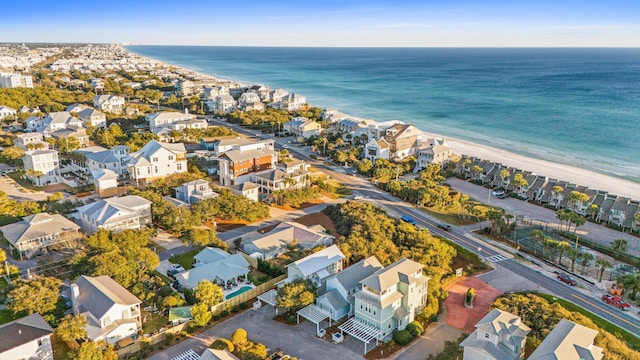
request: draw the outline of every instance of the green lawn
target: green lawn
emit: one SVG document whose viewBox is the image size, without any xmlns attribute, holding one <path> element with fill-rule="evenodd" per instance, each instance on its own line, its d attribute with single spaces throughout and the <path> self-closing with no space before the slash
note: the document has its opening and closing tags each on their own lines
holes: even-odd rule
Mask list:
<svg viewBox="0 0 640 360">
<path fill-rule="evenodd" d="M 12 311 L 6 309 L 4 310 L 0 310 L 0 324 L 4 324 L 9 322 L 13 320 L 15 320 L 15 318 Z"/>
<path fill-rule="evenodd" d="M 558 303 L 570 311 L 579 313 L 591 319 L 596 325 L 626 342 L 635 349 L 640 349 L 640 339 L 634 335 L 623 329 L 580 307 L 563 299 L 556 298 L 550 294 L 537 294 L 551 303 Z"/>
<path fill-rule="evenodd" d="M 6 175 L 15 181 L 26 189 L 32 190 L 35 191 L 43 191 L 44 189 L 43 187 L 34 185 L 29 181 L 21 178 L 19 173 L 17 172 L 11 172 Z"/>
<path fill-rule="evenodd" d="M 202 249 L 196 249 L 189 252 L 185 253 L 181 255 L 175 256 L 169 259 L 170 262 L 176 264 L 174 263 L 178 263 L 181 265 L 186 269 L 190 269 L 192 268 L 193 260 L 194 256 L 199 253 Z"/>
<path fill-rule="evenodd" d="M 153 332 L 162 328 L 168 323 L 168 319 L 164 316 L 145 311 L 142 316 L 146 319 L 143 324 L 143 333 L 148 334 L 153 333 Z"/>
</svg>

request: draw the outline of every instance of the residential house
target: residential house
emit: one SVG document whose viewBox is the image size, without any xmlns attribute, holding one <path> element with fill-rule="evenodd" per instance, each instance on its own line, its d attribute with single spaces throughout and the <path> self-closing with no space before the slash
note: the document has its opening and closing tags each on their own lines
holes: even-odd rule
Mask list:
<svg viewBox="0 0 640 360">
<path fill-rule="evenodd" d="M 401 160 L 411 156 L 416 156 L 419 148 L 420 142 L 419 143 L 420 132 L 416 127 L 411 124 L 396 124 L 386 129 L 384 136 L 387 141 L 390 145 L 390 158 L 396 160 Z"/>
<path fill-rule="evenodd" d="M 524 360 L 526 337 L 531 330 L 528 326 L 524 324 L 519 316 L 494 308 L 475 325 L 476 329 L 460 345 L 464 350 L 463 360 Z"/>
<path fill-rule="evenodd" d="M 190 349 L 170 359 L 172 360 L 240 360 L 238 358 L 227 350 L 219 350 L 208 348 L 200 355 L 199 355 L 194 351 Z"/>
<path fill-rule="evenodd" d="M 528 358 L 528 360 L 544 360 L 551 359 L 574 360 L 601 360 L 604 356 L 602 348 L 593 345 L 593 342 L 599 331 L 562 319 L 555 327 L 545 338 L 536 349 Z"/>
<path fill-rule="evenodd" d="M 544 176 L 536 176 L 535 180 L 529 185 L 529 189 L 526 194 L 526 199 L 531 201 L 536 199 L 539 193 L 546 185 L 548 181 L 548 178 Z"/>
<path fill-rule="evenodd" d="M 96 202 L 88 204 L 78 208 L 80 223 L 84 231 L 91 234 L 99 229 L 103 229 L 116 232 L 122 231 L 128 229 L 138 229 L 151 223 L 151 202 L 141 197 L 132 195 L 114 198 L 102 199 Z"/>
<path fill-rule="evenodd" d="M 320 123 L 313 121 L 303 117 L 297 117 L 283 124 L 283 131 L 287 132 L 291 135 L 298 137 L 301 137 L 306 139 L 313 136 L 320 136 L 322 132 L 322 128 Z"/>
<path fill-rule="evenodd" d="M 275 191 L 289 189 L 300 189 L 309 186 L 310 182 L 309 178 L 310 174 L 308 164 L 301 160 L 293 160 L 289 162 L 278 164 L 276 168 L 253 173 L 251 180 L 259 186 L 262 193 L 271 194 Z"/>
<path fill-rule="evenodd" d="M 262 101 L 268 101 L 269 99 L 269 95 L 270 91 L 269 87 L 266 86 L 262 84 L 257 84 L 250 87 L 248 88 L 249 92 L 255 93 L 259 96 L 259 100 Z"/>
<path fill-rule="evenodd" d="M 49 133 L 54 132 L 58 130 L 69 129 L 76 129 L 84 127 L 82 121 L 77 118 L 70 113 L 65 111 L 61 112 L 51 112 L 45 117 L 41 120 L 41 127 L 36 128 L 37 131 L 45 132 L 45 137 Z"/>
<path fill-rule="evenodd" d="M 92 109 L 91 107 L 84 104 L 78 103 L 73 103 L 65 108 L 65 112 L 66 111 L 73 114 L 78 114 L 82 111 L 86 109 Z"/>
<path fill-rule="evenodd" d="M 433 138 L 428 141 L 425 146 L 420 148 L 418 151 L 418 156 L 415 168 L 414 169 L 414 173 L 420 172 L 431 164 L 438 164 L 442 166 L 449 162 L 452 155 L 452 149 L 447 144 L 445 138 L 439 139 Z"/>
<path fill-rule="evenodd" d="M 162 143 L 155 140 L 151 140 L 138 151 L 131 154 L 131 159 L 128 163 L 128 172 L 132 182 L 139 186 L 146 185 L 155 179 L 165 177 L 173 174 L 186 172 L 187 168 L 186 151 L 183 143 Z"/>
<path fill-rule="evenodd" d="M 33 132 L 38 131 L 44 131 L 45 127 L 44 123 L 43 122 L 43 117 L 42 117 L 38 115 L 28 117 L 25 121 L 25 131 Z"/>
<path fill-rule="evenodd" d="M 208 87 L 204 88 L 204 99 L 208 100 L 213 99 L 214 99 L 218 96 L 223 95 L 228 95 L 229 91 L 227 87 L 223 86 L 215 86 L 213 87 Z"/>
<path fill-rule="evenodd" d="M 5 106 L 0 106 L 0 120 L 8 119 L 9 118 L 13 118 L 17 116 L 17 110 L 13 108 Z"/>
<path fill-rule="evenodd" d="M 51 338 L 50 337 L 53 331 L 50 325 L 44 320 L 40 314 L 36 313 L 0 325 L 0 359 L 5 360 L 23 359 L 32 360 L 54 360 Z"/>
<path fill-rule="evenodd" d="M 0 88 L 16 88 L 20 87 L 33 88 L 33 83 L 31 75 L 23 75 L 19 73 L 6 73 L 0 72 Z"/>
<path fill-rule="evenodd" d="M 86 328 L 87 336 L 91 341 L 106 341 L 112 345 L 125 338 L 135 336 L 142 330 L 141 311 L 140 307 L 141 301 L 122 286 L 108 276 L 90 277 L 82 274 L 71 287 L 72 310 L 74 314 L 84 314 L 89 322 Z"/>
<path fill-rule="evenodd" d="M 609 224 L 613 224 L 619 227 L 626 227 L 631 228 L 635 220 L 634 215 L 638 210 L 639 204 L 637 200 L 633 200 L 629 198 L 608 194 L 596 218 L 597 221 L 605 221 Z"/>
<path fill-rule="evenodd" d="M 354 294 L 355 302 L 354 317 L 358 322 L 366 324 L 378 330 L 378 340 L 389 336 L 396 330 L 404 330 L 407 324 L 414 320 L 416 314 L 427 304 L 427 288 L 429 278 L 422 273 L 423 265 L 409 259 L 403 258 L 363 279 L 360 283 L 362 290 Z"/>
<path fill-rule="evenodd" d="M 31 115 L 40 114 L 41 112 L 38 106 L 31 108 L 28 107 L 23 105 L 19 107 L 18 112 L 21 114 L 29 114 Z"/>
<path fill-rule="evenodd" d="M 91 172 L 93 179 L 95 191 L 100 198 L 112 197 L 117 195 L 118 179 L 118 175 L 111 170 L 107 169 L 99 169 Z"/>
<path fill-rule="evenodd" d="M 288 91 L 287 91 L 283 89 L 275 89 L 271 91 L 270 90 L 268 97 L 268 101 L 270 101 L 274 103 L 278 103 L 282 101 L 282 100 L 285 96 L 289 95 Z"/>
<path fill-rule="evenodd" d="M 345 118 L 340 120 L 333 125 L 336 130 L 340 133 L 348 134 L 349 133 L 353 133 L 359 125 L 365 125 L 367 124 L 363 121 L 350 118 Z"/>
<path fill-rule="evenodd" d="M 333 244 L 334 236 L 328 234 L 325 228 L 320 225 L 307 226 L 293 222 L 282 222 L 270 231 L 266 233 L 253 232 L 242 236 L 242 250 L 246 253 L 253 257 L 267 260 L 275 258 L 285 253 L 290 245 L 295 244 L 302 249 L 309 249 L 321 246 L 329 246 Z"/>
<path fill-rule="evenodd" d="M 119 114 L 124 110 L 125 104 L 125 98 L 121 96 L 113 95 L 97 95 L 93 100 L 94 107 L 99 110 L 110 113 Z"/>
<path fill-rule="evenodd" d="M 254 181 L 253 177 L 253 173 L 271 169 L 275 167 L 277 163 L 277 155 L 275 151 L 267 148 L 263 148 L 258 150 L 232 150 L 224 152 L 219 158 L 219 173 L 220 183 L 224 186 L 229 186 L 248 181 Z"/>
<path fill-rule="evenodd" d="M 179 123 L 187 122 L 191 120 L 196 120 L 196 116 L 192 114 L 179 112 L 171 112 L 166 111 L 162 112 L 159 112 L 148 115 L 145 117 L 149 124 L 150 131 L 156 135 L 161 130 L 167 128 L 171 130 L 180 130 L 175 126 Z M 206 120 L 204 120 L 206 128 Z"/>
<path fill-rule="evenodd" d="M 243 279 L 247 279 L 250 265 L 246 259 L 241 254 L 237 253 L 232 255 L 219 248 L 206 247 L 193 258 L 195 262 L 193 268 L 183 272 L 176 274 L 176 279 L 184 288 L 195 288 L 201 281 L 206 280 L 216 283 L 225 289 L 232 287 L 232 284 L 238 284 Z"/>
<path fill-rule="evenodd" d="M 230 186 L 232 193 L 241 196 L 243 196 L 248 199 L 255 201 L 259 201 L 259 197 L 260 187 L 256 184 L 252 182 L 248 181 L 246 182 Z"/>
<path fill-rule="evenodd" d="M 317 297 L 316 302 L 317 306 L 328 311 L 331 315 L 331 319 L 336 321 L 347 316 L 353 316 L 355 304 L 355 299 L 354 295 L 361 290 L 361 286 L 360 281 L 370 276 L 377 271 L 383 268 L 382 264 L 378 260 L 375 256 L 371 256 L 352 265 L 340 272 L 327 278 L 325 285 L 326 291 L 325 293 Z"/>
<path fill-rule="evenodd" d="M 210 151 L 212 156 L 217 157 L 221 156 L 224 153 L 231 150 L 245 151 L 252 150 L 259 150 L 264 149 L 271 150 L 275 149 L 274 144 L 275 144 L 273 139 L 260 140 L 256 141 L 241 137 L 224 136 L 226 137 L 213 137 L 200 139 L 200 145 L 205 149 Z"/>
<path fill-rule="evenodd" d="M 60 214 L 54 214 L 41 213 L 30 215 L 17 222 L 0 227 L 0 230 L 11 248 L 16 250 L 20 255 L 21 258 L 30 258 L 50 246 L 74 239 L 78 237 L 80 227 Z"/>
<path fill-rule="evenodd" d="M 215 198 L 220 195 L 214 192 L 211 188 L 209 182 L 205 180 L 200 179 L 185 183 L 179 186 L 174 188 L 176 194 L 176 198 L 190 205 L 192 205 L 202 200 Z"/>
<path fill-rule="evenodd" d="M 43 149 L 49 149 L 49 144 L 44 141 L 44 134 L 36 132 L 30 132 L 28 133 L 20 134 L 16 136 L 16 137 L 13 141 L 14 145 L 24 150 L 34 149 L 37 147 Z"/>
<path fill-rule="evenodd" d="M 343 267 L 343 260 L 346 258 L 336 245 L 332 245 L 326 248 L 287 265 L 287 278 L 282 282 L 287 283 L 299 279 L 308 279 L 312 281 L 316 287 L 320 287 L 328 277 L 341 271 Z"/>
<path fill-rule="evenodd" d="M 84 155 L 84 161 L 78 162 L 78 166 L 86 168 L 91 172 L 102 169 L 107 169 L 112 171 L 120 178 L 125 178 L 128 174 L 128 162 L 130 159 L 130 150 L 128 146 L 124 145 L 119 145 L 110 149 L 106 149 L 98 146 L 85 148 L 76 151 Z"/>
<path fill-rule="evenodd" d="M 88 146 L 89 142 L 89 136 L 88 136 L 85 128 L 66 128 L 68 129 L 63 129 L 48 133 L 49 137 L 50 137 L 56 140 L 67 140 L 71 138 L 75 138 L 78 142 L 81 148 Z"/>
<path fill-rule="evenodd" d="M 102 112 L 98 110 L 92 108 L 87 107 L 87 108 L 82 110 L 78 112 L 78 116 L 85 126 L 90 126 L 94 128 L 106 129 L 107 125 L 106 119 L 106 115 Z"/>
<path fill-rule="evenodd" d="M 367 159 L 373 163 L 375 163 L 377 159 L 389 160 L 390 156 L 390 144 L 383 138 L 376 140 L 375 138 L 371 138 L 365 145 L 364 152 L 365 159 Z"/>
<path fill-rule="evenodd" d="M 59 183 L 62 181 L 59 164 L 58 153 L 56 150 L 32 150 L 24 152 L 23 162 L 24 166 L 25 174 L 30 181 L 34 184 L 40 186 Z"/>
<path fill-rule="evenodd" d="M 282 110 L 291 111 L 295 111 L 306 105 L 307 102 L 306 97 L 293 93 L 289 94 L 283 96 L 279 102 L 277 103 L 276 107 Z"/>
<path fill-rule="evenodd" d="M 264 105 L 261 101 L 261 97 L 258 93 L 250 91 L 251 92 L 246 92 L 242 94 L 238 100 L 238 108 L 243 111 L 256 110 L 260 110 L 264 109 Z"/>
<path fill-rule="evenodd" d="M 229 94 L 220 95 L 215 98 L 215 100 L 211 100 L 206 102 L 207 106 L 212 112 L 217 113 L 229 113 L 235 111 L 237 106 L 235 99 Z"/>
</svg>

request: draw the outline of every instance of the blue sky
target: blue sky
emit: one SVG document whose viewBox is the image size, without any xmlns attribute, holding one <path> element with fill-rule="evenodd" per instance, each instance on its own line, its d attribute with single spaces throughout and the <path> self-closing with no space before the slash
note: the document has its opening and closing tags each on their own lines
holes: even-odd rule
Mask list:
<svg viewBox="0 0 640 360">
<path fill-rule="evenodd" d="M 442 47 L 585 46 L 640 47 L 640 1 L 598 0 L 482 0 L 364 1 L 359 0 L 237 1 L 196 1 L 136 0 L 86 1 L 79 2 L 68 0 L 57 1 L 5 0 L 0 27 L 0 42 L 87 42 L 204 45 L 287 46 L 398 46 Z"/>
</svg>

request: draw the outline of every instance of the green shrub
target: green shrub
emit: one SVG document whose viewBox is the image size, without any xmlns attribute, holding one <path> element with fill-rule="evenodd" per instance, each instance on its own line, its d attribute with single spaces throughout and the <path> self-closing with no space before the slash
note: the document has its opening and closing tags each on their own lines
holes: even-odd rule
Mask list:
<svg viewBox="0 0 640 360">
<path fill-rule="evenodd" d="M 229 311 L 227 310 L 222 310 L 220 314 L 221 317 L 225 317 L 229 315 Z"/>
<path fill-rule="evenodd" d="M 420 323 L 416 321 L 413 321 L 407 325 L 405 329 L 406 330 L 410 332 L 413 336 L 414 337 L 421 335 L 424 331 L 423 327 Z"/>
<path fill-rule="evenodd" d="M 232 307 L 231 310 L 232 313 L 237 313 L 240 309 L 241 308 L 237 305 L 236 305 Z"/>
<path fill-rule="evenodd" d="M 287 324 L 293 324 L 297 322 L 296 316 L 290 315 L 288 315 L 285 319 L 285 320 Z"/>
<path fill-rule="evenodd" d="M 399 331 L 395 331 L 393 334 L 393 338 L 397 343 L 401 345 L 405 345 L 412 341 L 414 337 L 409 331 L 405 330 L 401 330 Z"/>
<path fill-rule="evenodd" d="M 470 304 L 472 300 L 475 293 L 475 290 L 473 288 L 469 288 L 466 294 L 466 304 Z"/>
<path fill-rule="evenodd" d="M 219 314 L 215 314 L 214 316 L 213 314 L 213 320 L 216 321 L 220 320 L 221 316 Z"/>
<path fill-rule="evenodd" d="M 233 344 L 230 340 L 223 338 L 221 338 L 216 340 L 211 344 L 210 348 L 220 350 L 228 350 L 229 352 L 233 352 L 235 348 Z"/>
<path fill-rule="evenodd" d="M 240 305 L 239 303 L 239 308 L 243 310 L 248 308 L 248 304 L 246 303 L 241 303 Z"/>
</svg>

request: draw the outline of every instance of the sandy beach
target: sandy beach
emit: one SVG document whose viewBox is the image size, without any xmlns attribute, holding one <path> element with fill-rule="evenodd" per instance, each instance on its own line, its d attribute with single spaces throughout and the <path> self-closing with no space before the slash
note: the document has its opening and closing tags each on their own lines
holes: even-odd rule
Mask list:
<svg viewBox="0 0 640 360">
<path fill-rule="evenodd" d="M 603 190 L 613 194 L 625 197 L 629 197 L 636 200 L 640 199 L 640 184 L 626 180 L 571 166 L 533 158 L 520 155 L 487 146 L 469 142 L 453 138 L 447 138 L 447 142 L 454 152 L 461 155 L 470 155 L 479 158 L 502 163 L 502 164 L 528 171 L 551 178 L 563 180 L 577 184 L 587 186 L 592 189 Z M 441 136 L 433 134 L 427 134 L 432 137 L 441 137 Z"/>
<path fill-rule="evenodd" d="M 471 142 L 450 137 L 446 137 L 448 145 L 453 149 L 454 153 L 461 155 L 468 155 L 483 159 L 502 163 L 507 166 L 513 167 L 532 172 L 538 175 L 566 181 L 594 189 L 605 191 L 619 196 L 628 197 L 636 200 L 640 200 L 640 184 L 627 180 L 572 166 L 534 158 Z M 227 79 L 222 79 L 215 76 L 174 64 L 167 64 L 160 60 L 152 59 L 157 62 L 175 67 L 199 77 L 222 83 L 229 82 L 246 86 L 238 81 Z M 379 123 L 382 121 L 361 118 L 349 115 L 341 110 L 338 110 L 341 116 L 370 122 L 374 121 Z M 444 136 L 423 131 L 423 140 L 435 137 L 441 138 Z"/>
</svg>

